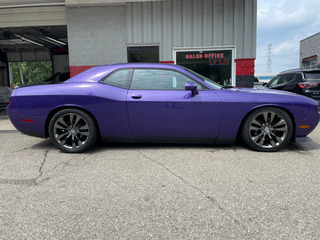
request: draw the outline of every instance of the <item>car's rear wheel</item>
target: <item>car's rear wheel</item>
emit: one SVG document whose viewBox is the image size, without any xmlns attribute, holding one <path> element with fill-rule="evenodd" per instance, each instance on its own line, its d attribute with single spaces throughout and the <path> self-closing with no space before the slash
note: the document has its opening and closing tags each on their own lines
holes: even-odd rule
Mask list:
<svg viewBox="0 0 320 240">
<path fill-rule="evenodd" d="M 291 138 L 293 133 L 293 124 L 291 119 L 289 115 L 284 111 L 280 109 L 271 107 L 266 107 L 253 112 L 246 118 L 242 131 L 242 137 L 245 143 L 251 148 L 256 151 L 271 152 L 276 151 L 282 148 L 287 145 Z"/>
<path fill-rule="evenodd" d="M 85 151 L 89 148 L 96 142 L 97 138 L 97 128 L 95 123 L 93 119 L 86 113 L 80 110 L 76 109 L 63 109 L 55 114 L 52 118 L 49 124 L 49 134 L 50 138 L 54 145 L 64 152 L 71 153 L 77 153 Z"/>
</svg>

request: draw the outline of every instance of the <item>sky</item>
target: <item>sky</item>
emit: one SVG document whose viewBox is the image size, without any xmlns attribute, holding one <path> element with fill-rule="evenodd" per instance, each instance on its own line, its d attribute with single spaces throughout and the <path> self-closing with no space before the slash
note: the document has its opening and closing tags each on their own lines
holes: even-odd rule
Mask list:
<svg viewBox="0 0 320 240">
<path fill-rule="evenodd" d="M 272 73 L 276 73 L 285 70 L 299 67 L 300 41 L 316 33 L 320 32 L 320 0 L 258 0 L 258 12 L 257 35 L 257 53 L 255 70 L 256 74 L 262 74 L 267 72 L 267 50 L 268 44 L 272 44 Z"/>
</svg>

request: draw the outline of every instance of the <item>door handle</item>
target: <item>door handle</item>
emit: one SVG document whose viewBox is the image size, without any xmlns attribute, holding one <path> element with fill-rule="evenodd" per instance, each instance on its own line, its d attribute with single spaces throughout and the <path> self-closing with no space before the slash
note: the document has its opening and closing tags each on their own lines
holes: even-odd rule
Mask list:
<svg viewBox="0 0 320 240">
<path fill-rule="evenodd" d="M 133 94 L 130 96 L 134 99 L 141 99 L 142 97 L 142 95 L 140 94 Z"/>
</svg>

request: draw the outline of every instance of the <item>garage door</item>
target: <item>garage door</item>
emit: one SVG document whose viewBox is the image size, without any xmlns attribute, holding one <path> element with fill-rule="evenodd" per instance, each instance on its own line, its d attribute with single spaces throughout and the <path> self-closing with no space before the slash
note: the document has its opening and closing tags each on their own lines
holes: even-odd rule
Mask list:
<svg viewBox="0 0 320 240">
<path fill-rule="evenodd" d="M 66 6 L 43 6 L 31 7 L 20 7 L 4 8 L 0 8 L 0 28 L 13 27 L 19 27 L 40 26 L 53 26 L 66 25 Z"/>
</svg>

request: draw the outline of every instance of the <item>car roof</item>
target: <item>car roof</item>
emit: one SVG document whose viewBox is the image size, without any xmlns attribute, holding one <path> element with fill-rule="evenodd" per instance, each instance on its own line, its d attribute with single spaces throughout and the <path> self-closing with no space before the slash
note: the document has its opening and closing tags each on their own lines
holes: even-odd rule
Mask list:
<svg viewBox="0 0 320 240">
<path fill-rule="evenodd" d="M 64 82 L 64 83 L 83 82 L 97 82 L 101 80 L 102 78 L 110 73 L 115 70 L 123 68 L 156 68 L 173 69 L 183 70 L 183 67 L 176 65 L 172 64 L 158 63 L 119 63 L 121 64 L 116 64 L 97 66 L 91 68 L 75 76 Z"/>
<path fill-rule="evenodd" d="M 297 69 L 292 69 L 283 71 L 278 74 L 294 73 L 299 72 L 305 72 L 303 73 L 307 72 L 309 73 L 310 72 L 320 72 L 320 69 L 310 69 L 296 68 Z"/>
</svg>

